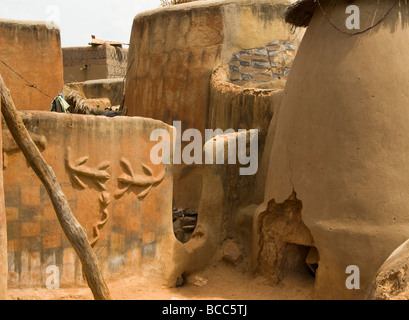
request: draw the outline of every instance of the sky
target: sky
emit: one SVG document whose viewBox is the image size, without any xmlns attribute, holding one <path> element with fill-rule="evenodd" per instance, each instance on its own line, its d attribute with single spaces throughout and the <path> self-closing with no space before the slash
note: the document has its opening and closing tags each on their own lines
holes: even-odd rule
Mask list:
<svg viewBox="0 0 409 320">
<path fill-rule="evenodd" d="M 59 25 L 61 33 L 61 39 L 62 47 L 83 46 L 87 46 L 91 39 L 91 35 L 95 35 L 97 39 L 129 43 L 133 19 L 138 13 L 160 7 L 160 0 L 63 0 L 0 0 L 0 19 L 30 20 L 39 21 L 46 21 L 51 24 L 55 22 Z"/>
</svg>

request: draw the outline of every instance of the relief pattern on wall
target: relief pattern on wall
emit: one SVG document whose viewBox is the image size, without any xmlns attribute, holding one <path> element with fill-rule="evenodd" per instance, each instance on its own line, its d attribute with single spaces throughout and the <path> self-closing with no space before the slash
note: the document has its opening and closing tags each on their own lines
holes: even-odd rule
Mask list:
<svg viewBox="0 0 409 320">
<path fill-rule="evenodd" d="M 242 50 L 233 54 L 232 58 L 229 63 L 229 77 L 232 82 L 246 81 L 255 82 L 268 82 L 280 79 L 285 80 L 288 75 L 295 57 L 297 49 L 297 43 L 292 41 L 282 41 L 278 39 L 269 43 L 268 43 L 263 47 L 246 50 Z"/>
<path fill-rule="evenodd" d="M 95 167 L 85 166 L 89 159 L 88 155 L 81 157 L 74 161 L 71 158 L 71 148 L 67 146 L 65 158 L 65 163 L 70 175 L 70 177 L 77 186 L 82 189 L 88 188 L 86 184 L 81 178 L 85 178 L 95 184 L 101 191 L 99 199 L 102 213 L 101 220 L 96 223 L 93 227 L 93 237 L 90 242 L 93 248 L 100 238 L 101 230 L 106 224 L 109 218 L 109 213 L 108 208 L 112 200 L 118 200 L 128 192 L 133 192 L 137 199 L 143 199 L 149 194 L 152 189 L 163 181 L 165 177 L 165 168 L 155 176 L 152 168 L 145 164 L 142 164 L 143 174 L 136 174 L 129 160 L 123 157 L 119 161 L 120 166 L 123 170 L 123 174 L 117 178 L 119 188 L 113 192 L 107 192 L 106 182 L 112 177 L 107 171 L 112 164 L 108 161 L 103 161 Z M 142 190 L 136 190 L 142 186 Z"/>
<path fill-rule="evenodd" d="M 60 184 L 72 210 L 88 233 L 89 241 L 97 256 L 102 271 L 111 274 L 123 266 L 131 264 L 136 266 L 141 261 L 155 256 L 157 248 L 158 231 L 152 227 L 145 224 L 155 212 L 143 215 L 143 203 L 149 207 L 153 200 L 149 197 L 153 190 L 165 180 L 165 167 L 152 167 L 146 164 L 124 158 L 100 161 L 101 155 L 64 146 L 64 153 L 56 159 L 62 159 L 61 165 L 54 164 Z M 44 285 L 47 275 L 45 271 L 48 265 L 59 265 L 62 284 L 71 284 L 83 281 L 81 264 L 73 248 L 63 233 L 45 188 L 28 168 L 28 164 L 23 159 L 8 130 L 3 129 L 3 134 L 6 138 L 3 156 L 15 162 L 5 172 L 8 178 L 5 185 L 6 210 L 8 229 L 8 263 L 9 273 L 8 282 L 11 289 L 27 285 L 33 286 Z M 49 143 L 44 135 L 38 135 L 31 132 L 31 136 L 41 151 L 45 151 Z M 25 172 L 17 179 L 11 178 L 15 165 Z M 84 211 L 88 202 L 92 211 L 88 212 Z M 60 171 L 65 169 L 66 176 Z"/>
</svg>

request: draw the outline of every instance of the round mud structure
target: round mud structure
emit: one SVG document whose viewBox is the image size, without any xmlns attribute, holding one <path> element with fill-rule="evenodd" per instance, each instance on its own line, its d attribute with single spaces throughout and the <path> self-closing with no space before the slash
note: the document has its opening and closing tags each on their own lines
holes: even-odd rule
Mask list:
<svg viewBox="0 0 409 320">
<path fill-rule="evenodd" d="M 351 35 L 355 30 L 345 29 L 347 2 L 321 1 L 322 9 L 317 7 L 292 68 L 285 90 L 272 152 L 266 190 L 266 200 L 285 201 L 293 188 L 303 205 L 302 218 L 311 232 L 320 257 L 316 281 L 316 290 L 319 298 L 330 299 L 362 299 L 377 270 L 396 247 L 406 240 L 409 233 L 409 177 L 406 173 L 409 156 L 409 114 L 407 110 L 409 99 L 406 88 L 409 78 L 409 56 L 403 53 L 408 50 L 409 20 L 408 5 L 390 0 L 381 3 L 373 1 L 356 1 L 352 3 L 360 8 L 361 34 Z M 360 290 L 347 290 L 347 266 L 356 265 L 360 271 Z"/>
</svg>

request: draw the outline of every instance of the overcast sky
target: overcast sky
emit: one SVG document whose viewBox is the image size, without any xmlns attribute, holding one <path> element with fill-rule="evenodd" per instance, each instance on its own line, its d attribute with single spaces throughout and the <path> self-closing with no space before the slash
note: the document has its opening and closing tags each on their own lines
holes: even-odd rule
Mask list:
<svg viewBox="0 0 409 320">
<path fill-rule="evenodd" d="M 160 7 L 160 0 L 63 0 L 0 0 L 0 19 L 7 19 L 28 20 L 45 21 L 57 21 L 60 27 L 61 33 L 62 47 L 79 46 L 87 46 L 93 34 L 99 39 L 129 43 L 130 36 L 133 19 L 137 13 Z"/>
</svg>

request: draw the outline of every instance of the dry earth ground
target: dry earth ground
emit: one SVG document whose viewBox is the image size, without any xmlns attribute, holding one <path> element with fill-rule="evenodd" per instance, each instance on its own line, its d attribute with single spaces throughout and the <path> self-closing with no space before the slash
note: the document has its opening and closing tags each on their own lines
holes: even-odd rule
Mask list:
<svg viewBox="0 0 409 320">
<path fill-rule="evenodd" d="M 288 276 L 278 285 L 272 286 L 265 278 L 248 274 L 243 274 L 224 262 L 220 262 L 199 273 L 188 277 L 193 280 L 197 276 L 208 281 L 204 286 L 198 286 L 189 281 L 179 288 L 167 288 L 148 279 L 133 276 L 106 282 L 115 300 L 169 300 L 176 299 L 199 300 L 313 300 L 314 279 L 311 275 L 303 274 L 295 274 Z M 33 289 L 8 289 L 8 300 L 88 300 L 93 299 L 91 292 L 86 285 L 78 287 L 63 287 L 57 290 L 49 290 L 45 288 Z"/>
</svg>

